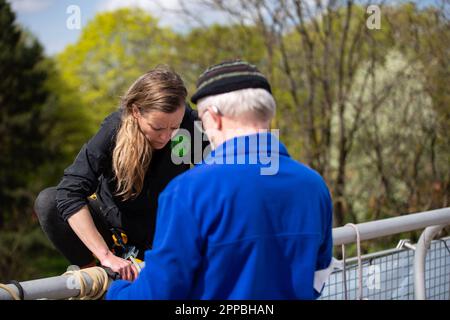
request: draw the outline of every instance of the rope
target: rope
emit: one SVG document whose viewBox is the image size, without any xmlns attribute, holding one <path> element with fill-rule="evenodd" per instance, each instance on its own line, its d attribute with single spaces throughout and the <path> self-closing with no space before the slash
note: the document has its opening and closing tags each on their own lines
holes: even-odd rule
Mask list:
<svg viewBox="0 0 450 320">
<path fill-rule="evenodd" d="M 107 272 L 103 268 L 99 267 L 94 267 L 80 270 L 69 271 L 63 274 L 63 276 L 72 276 L 77 279 L 80 286 L 80 290 L 79 295 L 69 299 L 72 300 L 96 300 L 102 297 L 108 288 L 109 282 L 109 278 Z M 92 285 L 89 293 L 86 292 L 87 284 L 84 278 L 82 273 L 86 273 L 92 280 Z"/>
<path fill-rule="evenodd" d="M 4 284 L 1 284 L 0 282 L 0 288 L 4 290 L 15 300 L 20 300 L 20 297 L 16 294 L 17 293 L 13 290 L 8 286 Z"/>
<path fill-rule="evenodd" d="M 357 253 L 358 265 L 358 299 L 361 300 L 363 299 L 363 295 L 362 274 L 362 261 L 361 254 L 360 237 L 360 233 L 358 228 L 356 224 L 349 223 L 344 226 L 349 226 L 353 228 L 355 230 L 356 234 Z"/>
<path fill-rule="evenodd" d="M 8 283 L 8 284 L 12 284 L 16 286 L 18 290 L 19 294 L 19 299 L 21 300 L 25 300 L 24 297 L 24 291 L 22 286 L 19 281 L 14 280 L 10 280 Z"/>
<path fill-rule="evenodd" d="M 344 299 L 347 300 L 348 300 L 347 289 L 346 269 L 346 261 L 345 246 L 343 243 L 341 247 L 342 248 L 342 252 L 343 270 L 343 277 L 344 295 Z"/>
</svg>

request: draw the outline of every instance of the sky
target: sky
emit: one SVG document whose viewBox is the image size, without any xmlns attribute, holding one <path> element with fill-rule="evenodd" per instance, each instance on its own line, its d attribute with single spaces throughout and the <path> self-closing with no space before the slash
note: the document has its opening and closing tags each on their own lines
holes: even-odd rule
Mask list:
<svg viewBox="0 0 450 320">
<path fill-rule="evenodd" d="M 39 40 L 43 44 L 46 54 L 53 55 L 61 51 L 69 44 L 75 43 L 80 35 L 82 29 L 97 13 L 109 10 L 114 10 L 123 7 L 137 6 L 146 10 L 156 17 L 160 19 L 160 25 L 172 27 L 176 31 L 182 31 L 189 27 L 188 21 L 181 19 L 177 16 L 162 9 L 161 5 L 172 10 L 180 10 L 179 0 L 7 0 L 11 5 L 16 14 L 17 20 L 20 24 L 32 32 Z M 229 21 L 226 15 L 218 12 L 205 11 L 205 9 L 199 9 L 195 0 L 187 1 L 189 9 L 195 12 L 201 12 L 201 17 L 205 23 L 209 24 L 214 22 L 221 23 L 225 23 Z M 79 10 L 80 15 L 80 28 L 74 28 L 73 25 L 67 25 L 68 20 L 73 22 L 73 8 L 74 4 Z M 435 0 L 417 0 L 422 4 L 429 4 Z"/>
<path fill-rule="evenodd" d="M 180 8 L 178 0 L 105 0 L 7 0 L 11 5 L 13 10 L 16 14 L 16 18 L 19 24 L 20 24 L 32 32 L 44 46 L 46 54 L 53 55 L 63 50 L 68 44 L 75 43 L 80 35 L 82 29 L 97 13 L 110 10 L 114 10 L 119 8 L 136 6 L 146 10 L 154 16 L 160 19 L 160 25 L 172 27 L 175 31 L 181 31 L 186 28 L 188 22 L 163 9 L 180 10 Z M 218 22 L 225 23 L 227 19 L 225 15 L 215 12 L 210 12 L 205 19 L 207 23 Z M 72 24 L 67 25 L 68 20 L 73 22 L 74 5 L 79 8 L 80 18 L 80 28 L 74 28 Z M 191 10 L 196 8 L 195 1 L 192 1 L 189 6 Z"/>
</svg>

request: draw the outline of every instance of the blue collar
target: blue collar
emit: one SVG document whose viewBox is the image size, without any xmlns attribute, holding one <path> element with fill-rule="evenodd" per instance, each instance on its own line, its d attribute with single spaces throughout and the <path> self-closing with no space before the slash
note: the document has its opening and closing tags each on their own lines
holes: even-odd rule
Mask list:
<svg viewBox="0 0 450 320">
<path fill-rule="evenodd" d="M 245 156 L 254 155 L 260 156 L 261 155 L 271 157 L 277 155 L 271 153 L 278 153 L 279 156 L 285 156 L 290 157 L 290 156 L 285 146 L 280 142 L 276 136 L 269 132 L 262 132 L 249 135 L 235 137 L 226 141 L 213 150 L 211 152 L 201 164 L 205 164 L 217 162 L 216 160 L 228 158 L 249 159 Z M 247 161 L 243 162 L 247 164 Z"/>
</svg>

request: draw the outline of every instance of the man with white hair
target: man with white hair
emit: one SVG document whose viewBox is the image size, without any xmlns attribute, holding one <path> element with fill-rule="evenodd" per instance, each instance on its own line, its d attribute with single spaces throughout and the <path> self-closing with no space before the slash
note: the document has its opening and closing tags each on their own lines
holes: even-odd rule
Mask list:
<svg viewBox="0 0 450 320">
<path fill-rule="evenodd" d="M 117 281 L 112 285 L 107 295 L 108 299 L 316 299 L 323 288 L 323 275 L 330 265 L 332 257 L 332 202 L 327 186 L 319 174 L 306 166 L 290 158 L 286 148 L 269 129 L 276 107 L 269 83 L 256 67 L 240 60 L 224 62 L 209 68 L 200 76 L 192 102 L 197 104 L 200 117 L 213 149 L 203 163 L 174 179 L 159 197 L 158 214 L 153 249 L 146 252 L 145 261 L 146 265 L 135 282 Z"/>
</svg>

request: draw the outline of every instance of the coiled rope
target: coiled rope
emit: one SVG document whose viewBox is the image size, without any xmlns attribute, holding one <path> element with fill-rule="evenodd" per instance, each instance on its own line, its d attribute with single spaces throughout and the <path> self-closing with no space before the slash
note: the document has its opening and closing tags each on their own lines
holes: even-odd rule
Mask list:
<svg viewBox="0 0 450 320">
<path fill-rule="evenodd" d="M 92 267 L 87 269 L 67 271 L 63 276 L 73 276 L 78 282 L 80 286 L 79 291 L 80 289 L 79 295 L 69 299 L 72 300 L 95 300 L 99 299 L 104 295 L 108 288 L 110 280 L 107 273 L 103 268 L 99 267 Z M 92 279 L 92 284 L 91 288 L 89 292 L 87 292 L 87 284 L 85 279 L 82 274 L 85 273 Z"/>
<path fill-rule="evenodd" d="M 7 285 L 0 283 L 0 288 L 4 290 L 15 300 L 20 300 L 19 296 L 17 295 L 15 291 L 8 287 Z"/>
</svg>

